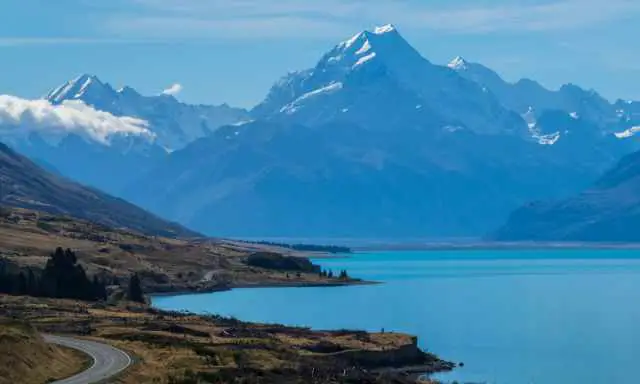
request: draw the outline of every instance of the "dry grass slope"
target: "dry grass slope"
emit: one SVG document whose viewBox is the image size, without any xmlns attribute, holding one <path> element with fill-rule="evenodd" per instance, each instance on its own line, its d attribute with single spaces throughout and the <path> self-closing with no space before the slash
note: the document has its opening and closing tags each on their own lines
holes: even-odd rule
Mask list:
<svg viewBox="0 0 640 384">
<path fill-rule="evenodd" d="M 89 357 L 79 352 L 47 344 L 33 328 L 25 324 L 14 322 L 0 322 L 0 384 L 42 384 L 54 379 L 58 379 L 68 377 L 86 368 L 90 361 Z"/>
<path fill-rule="evenodd" d="M 452 365 L 419 350 L 413 336 L 396 333 L 369 333 L 358 331 L 314 331 L 304 328 L 246 323 L 233 319 L 156 311 L 141 305 L 111 306 L 70 301 L 6 296 L 0 296 L 0 317 L 20 316 L 23 321 L 31 323 L 42 332 L 76 335 L 111 344 L 134 355 L 138 362 L 117 379 L 122 384 L 147 383 L 243 383 L 247 384 L 328 383 L 387 383 L 406 384 L 415 382 L 402 374 L 389 369 L 396 367 L 419 366 L 421 372 L 452 369 Z"/>
<path fill-rule="evenodd" d="M 245 261 L 249 255 L 258 250 L 280 251 L 276 248 L 255 246 L 214 239 L 188 240 L 146 235 L 131 230 L 117 229 L 74 218 L 18 208 L 2 208 L 0 212 L 0 256 L 20 266 L 43 267 L 49 254 L 57 247 L 71 248 L 90 274 L 102 274 L 119 278 L 125 282 L 133 271 L 141 276 L 146 292 L 166 292 L 212 290 L 228 287 L 259 285 L 336 284 L 336 279 L 321 278 L 317 273 L 292 273 L 248 266 Z"/>
</svg>

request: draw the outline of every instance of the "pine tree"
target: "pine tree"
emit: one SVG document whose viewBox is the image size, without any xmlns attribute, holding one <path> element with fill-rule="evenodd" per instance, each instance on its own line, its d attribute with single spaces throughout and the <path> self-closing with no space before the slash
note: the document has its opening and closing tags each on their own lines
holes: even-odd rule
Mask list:
<svg viewBox="0 0 640 384">
<path fill-rule="evenodd" d="M 130 279 L 128 290 L 128 300 L 136 302 L 145 303 L 146 301 L 142 290 L 141 285 L 140 279 L 137 273 L 134 273 Z"/>
<path fill-rule="evenodd" d="M 105 283 L 98 279 L 97 275 L 93 275 L 92 289 L 93 295 L 96 300 L 106 300 L 107 298 L 107 293 Z"/>
<path fill-rule="evenodd" d="M 18 295 L 26 295 L 28 292 L 28 287 L 27 278 L 24 272 L 20 272 L 17 279 L 17 285 L 15 289 L 15 293 Z"/>
</svg>

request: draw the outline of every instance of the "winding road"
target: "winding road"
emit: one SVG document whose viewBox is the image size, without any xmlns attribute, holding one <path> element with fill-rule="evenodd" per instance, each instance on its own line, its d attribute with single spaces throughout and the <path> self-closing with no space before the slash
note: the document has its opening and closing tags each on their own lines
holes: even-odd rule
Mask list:
<svg viewBox="0 0 640 384">
<path fill-rule="evenodd" d="M 52 384 L 85 384 L 96 383 L 112 377 L 118 374 L 127 368 L 132 364 L 132 360 L 130 356 L 123 351 L 106 344 L 85 340 L 68 337 L 49 335 L 43 335 L 46 342 L 78 350 L 90 356 L 94 360 L 90 368 L 76 375 L 69 378 L 53 382 Z"/>
</svg>

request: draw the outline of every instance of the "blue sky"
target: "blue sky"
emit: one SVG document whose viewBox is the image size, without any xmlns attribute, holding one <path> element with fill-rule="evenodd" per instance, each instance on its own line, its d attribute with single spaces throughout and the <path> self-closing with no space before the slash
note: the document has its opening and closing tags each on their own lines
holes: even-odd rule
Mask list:
<svg viewBox="0 0 640 384">
<path fill-rule="evenodd" d="M 258 102 L 266 93 L 273 82 L 288 71 L 310 67 L 332 46 L 365 28 L 391 23 L 426 57 L 435 63 L 445 63 L 457 55 L 490 66 L 510 81 L 529 76 L 552 88 L 570 82 L 598 90 L 608 98 L 640 99 L 640 1 L 634 0 L 233 0 L 1 0 L 0 8 L 0 92 L 26 97 L 39 97 L 49 89 L 81 73 L 92 73 L 116 86 L 127 84 L 146 94 L 156 94 L 175 83 L 183 85 L 178 98 L 188 102 L 205 103 L 227 103 L 248 107 Z"/>
</svg>

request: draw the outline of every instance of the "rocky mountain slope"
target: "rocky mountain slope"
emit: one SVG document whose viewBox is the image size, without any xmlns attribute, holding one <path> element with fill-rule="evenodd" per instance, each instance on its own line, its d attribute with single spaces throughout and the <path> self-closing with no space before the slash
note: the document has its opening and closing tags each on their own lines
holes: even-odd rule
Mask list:
<svg viewBox="0 0 640 384">
<path fill-rule="evenodd" d="M 60 176 L 52 174 L 44 170 L 31 161 L 0 143 L 0 204 L 9 206 L 31 208 L 52 213 L 75 216 L 113 227 L 123 227 L 149 234 L 160 234 L 166 236 L 197 236 L 197 234 L 179 225 L 166 221 L 123 200 L 113 197 L 94 189 L 88 188 L 70 181 Z"/>
<path fill-rule="evenodd" d="M 640 153 L 637 152 L 623 158 L 616 166 L 606 173 L 592 186 L 581 193 L 572 197 L 555 201 L 540 201 L 529 204 L 515 211 L 504 226 L 491 235 L 492 239 L 510 241 L 530 240 L 549 241 L 577 241 L 640 242 L 640 234 L 637 229 L 640 224 Z"/>
<path fill-rule="evenodd" d="M 265 100 L 252 111 L 257 121 L 239 126 L 227 126 L 171 155 L 141 181 L 133 184 L 123 193 L 134 202 L 205 232 L 229 236 L 329 236 L 333 237 L 402 236 L 437 237 L 478 236 L 501 223 L 512 210 L 532 199 L 564 196 L 585 187 L 629 148 L 613 135 L 602 134 L 594 124 L 589 125 L 590 132 L 583 129 L 589 122 L 550 111 L 539 118 L 539 131 L 533 134 L 525 119 L 502 104 L 494 94 L 450 68 L 432 64 L 413 49 L 394 27 L 386 26 L 358 34 L 342 42 L 325 54 L 314 68 L 290 74 L 276 83 Z M 561 125 L 572 140 L 555 141 L 546 131 Z"/>
</svg>

